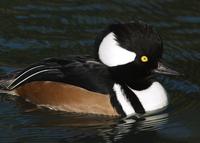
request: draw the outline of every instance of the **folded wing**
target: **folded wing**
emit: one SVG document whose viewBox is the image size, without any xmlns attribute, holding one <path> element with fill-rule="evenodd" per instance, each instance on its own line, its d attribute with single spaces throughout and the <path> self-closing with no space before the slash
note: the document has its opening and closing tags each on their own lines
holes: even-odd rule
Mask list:
<svg viewBox="0 0 200 143">
<path fill-rule="evenodd" d="M 86 57 L 74 56 L 70 56 L 65 59 L 55 58 L 46 59 L 36 64 L 34 64 L 26 68 L 16 75 L 14 79 L 10 80 L 9 84 L 7 85 L 7 89 L 12 90 L 20 86 L 20 85 L 28 83 L 34 81 L 50 81 L 61 82 L 74 85 L 77 86 L 93 91 L 106 94 L 108 93 L 110 88 L 112 88 L 113 83 L 109 74 L 107 67 L 91 58 Z"/>
</svg>

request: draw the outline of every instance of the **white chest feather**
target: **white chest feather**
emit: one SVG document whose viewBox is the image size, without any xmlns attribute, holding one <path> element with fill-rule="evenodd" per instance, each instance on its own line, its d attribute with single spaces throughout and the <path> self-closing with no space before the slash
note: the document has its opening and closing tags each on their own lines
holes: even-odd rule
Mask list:
<svg viewBox="0 0 200 143">
<path fill-rule="evenodd" d="M 161 109 L 167 106 L 168 105 L 168 101 L 167 94 L 165 90 L 162 85 L 158 82 L 154 82 L 150 87 L 144 90 L 140 91 L 135 90 L 130 88 L 137 96 L 144 108 L 146 112 L 149 112 Z"/>
<path fill-rule="evenodd" d="M 135 114 L 135 111 L 129 100 L 128 100 L 124 94 L 125 94 L 121 88 L 122 87 L 118 84 L 114 84 L 113 89 L 115 91 L 116 95 L 116 97 L 124 112 L 127 116 L 130 115 Z"/>
<path fill-rule="evenodd" d="M 158 110 L 164 109 L 168 104 L 168 100 L 166 91 L 165 90 L 159 82 L 154 82 L 150 87 L 144 90 L 140 91 L 129 88 L 137 97 L 141 103 L 146 112 L 152 112 Z M 136 113 L 132 104 L 129 100 L 125 94 L 123 90 L 119 84 L 114 84 L 113 89 L 115 91 L 116 97 L 124 112 L 127 116 L 136 114 Z"/>
</svg>

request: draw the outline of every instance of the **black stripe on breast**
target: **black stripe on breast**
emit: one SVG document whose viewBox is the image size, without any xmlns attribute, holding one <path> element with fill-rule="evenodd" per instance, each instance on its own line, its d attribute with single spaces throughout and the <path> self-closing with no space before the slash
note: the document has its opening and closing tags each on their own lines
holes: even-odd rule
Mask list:
<svg viewBox="0 0 200 143">
<path fill-rule="evenodd" d="M 117 99 L 114 91 L 111 91 L 110 96 L 111 103 L 112 105 L 116 110 L 122 117 L 125 117 L 126 115 L 124 111 L 125 110 L 123 110 L 121 105 Z"/>
<path fill-rule="evenodd" d="M 126 85 L 122 85 L 122 87 L 127 98 L 130 102 L 134 109 L 136 113 L 143 114 L 145 113 L 145 110 L 143 106 L 138 98 L 134 92 L 129 89 Z"/>
</svg>

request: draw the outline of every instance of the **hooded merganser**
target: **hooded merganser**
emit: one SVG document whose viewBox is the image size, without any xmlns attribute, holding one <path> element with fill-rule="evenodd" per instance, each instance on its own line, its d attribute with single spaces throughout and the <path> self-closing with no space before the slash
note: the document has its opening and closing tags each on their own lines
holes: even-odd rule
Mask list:
<svg viewBox="0 0 200 143">
<path fill-rule="evenodd" d="M 47 107 L 51 109 L 70 112 L 100 114 L 114 116 L 129 116 L 139 114 L 150 113 L 164 109 L 168 104 L 167 93 L 161 84 L 153 79 L 152 74 L 154 72 L 169 74 L 177 74 L 177 72 L 164 67 L 160 62 L 163 50 L 161 37 L 159 35 L 151 26 L 140 22 L 133 22 L 129 23 L 125 23 L 113 24 L 109 26 L 97 36 L 96 45 L 97 60 L 88 56 L 69 56 L 63 59 L 59 58 L 49 58 L 28 67 L 23 70 L 10 79 L 2 80 L 2 89 L 8 93 L 22 97 L 27 101 L 39 106 Z"/>
</svg>

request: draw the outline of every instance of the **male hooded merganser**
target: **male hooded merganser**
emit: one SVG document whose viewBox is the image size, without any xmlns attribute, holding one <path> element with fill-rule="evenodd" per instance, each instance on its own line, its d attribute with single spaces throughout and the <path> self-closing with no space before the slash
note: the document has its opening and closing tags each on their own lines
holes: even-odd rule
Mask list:
<svg viewBox="0 0 200 143">
<path fill-rule="evenodd" d="M 3 80 L 4 85 L 3 89 L 9 93 L 20 96 L 30 103 L 56 110 L 81 113 L 87 113 L 116 116 L 129 116 L 138 114 L 151 113 L 165 108 L 168 104 L 168 100 L 166 92 L 162 85 L 158 81 L 153 80 L 152 73 L 156 72 L 168 74 L 177 74 L 176 72 L 165 67 L 159 62 L 163 51 L 162 41 L 158 33 L 149 25 L 139 22 L 134 22 L 130 23 L 125 23 L 113 24 L 109 26 L 97 36 L 96 45 L 98 59 L 94 59 L 87 56 L 69 56 L 63 59 L 59 58 L 49 58 L 28 67 L 23 70 L 11 79 Z"/>
</svg>

